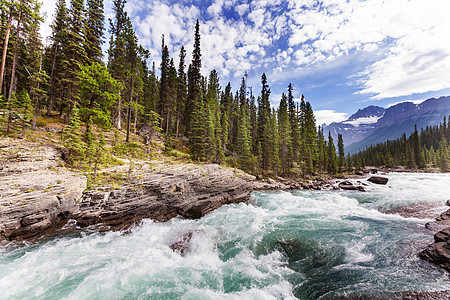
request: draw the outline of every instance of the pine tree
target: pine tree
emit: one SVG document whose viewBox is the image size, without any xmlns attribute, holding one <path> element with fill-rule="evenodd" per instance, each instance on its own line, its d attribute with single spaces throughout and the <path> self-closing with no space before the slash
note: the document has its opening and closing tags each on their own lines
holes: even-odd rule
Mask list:
<svg viewBox="0 0 450 300">
<path fill-rule="evenodd" d="M 79 111 L 76 105 L 72 108 L 71 117 L 68 124 L 65 128 L 63 134 L 64 145 L 67 150 L 67 160 L 69 164 L 73 164 L 83 155 L 84 149 L 83 144 L 81 139 L 80 124 Z"/>
<path fill-rule="evenodd" d="M 202 64 L 201 62 L 200 35 L 200 26 L 198 18 L 195 27 L 195 31 L 194 44 L 192 56 L 192 61 L 189 67 L 188 74 L 188 91 L 187 100 L 185 108 L 184 118 L 184 124 L 186 124 L 186 129 L 187 133 L 190 133 L 191 126 L 190 123 L 194 121 L 195 122 L 191 116 L 193 112 L 195 106 L 196 106 L 202 92 L 202 77 L 200 72 Z"/>
<path fill-rule="evenodd" d="M 328 142 L 328 173 L 331 174 L 336 174 L 338 170 L 338 164 L 337 159 L 336 150 L 331 133 L 329 133 Z"/>
<path fill-rule="evenodd" d="M 289 155 L 292 151 L 291 136 L 291 126 L 289 118 L 288 106 L 287 97 L 283 92 L 279 106 L 278 113 L 278 119 L 279 141 L 279 151 L 281 164 L 281 168 L 283 176 L 286 176 L 288 173 L 290 168 L 291 162 Z"/>
<path fill-rule="evenodd" d="M 258 109 L 258 141 L 261 145 L 261 157 L 262 167 L 266 172 L 269 168 L 270 162 L 270 142 L 269 138 L 270 134 L 270 119 L 271 111 L 269 99 L 270 95 L 270 91 L 265 73 L 263 73 L 261 77 L 262 88 L 261 91 L 261 97 L 259 98 Z"/>
<path fill-rule="evenodd" d="M 168 46 L 165 44 L 164 35 L 162 37 L 161 63 L 160 68 L 161 72 L 160 85 L 159 93 L 160 91 L 160 99 L 158 113 L 163 117 L 164 121 L 164 125 L 161 123 L 161 127 L 165 129 L 167 135 L 169 131 L 169 125 L 171 110 L 173 107 L 173 103 L 171 103 L 170 75 L 170 62 Z"/>
<path fill-rule="evenodd" d="M 110 31 L 110 46 L 108 52 L 108 68 L 113 77 L 121 83 L 124 88 L 128 79 L 128 65 L 126 51 L 126 34 L 125 29 L 128 17 L 124 9 L 126 0 L 113 0 L 113 10 L 115 14 L 114 18 L 109 20 L 110 26 L 109 33 Z M 122 126 L 122 116 L 123 102 L 126 96 L 125 91 L 121 91 L 117 102 L 112 112 L 114 125 L 117 129 L 121 130 Z"/>
<path fill-rule="evenodd" d="M 425 161 L 423 150 L 421 146 L 420 138 L 418 132 L 416 124 L 415 127 L 413 134 L 413 142 L 415 161 L 416 163 L 418 168 L 423 169 L 424 169 L 426 164 Z"/>
<path fill-rule="evenodd" d="M 102 55 L 101 45 L 103 44 L 102 36 L 103 38 L 104 24 L 104 15 L 103 0 L 87 0 L 87 14 L 84 37 L 84 47 L 89 65 L 93 62 L 101 63 Z"/>
<path fill-rule="evenodd" d="M 118 101 L 119 95 L 119 91 L 123 88 L 120 82 L 114 79 L 106 67 L 97 62 L 93 62 L 91 65 L 87 65 L 82 67 L 79 75 L 80 79 L 80 88 L 81 92 L 80 103 L 82 107 L 81 110 L 83 116 L 86 120 L 92 118 L 95 124 L 102 126 L 102 128 L 107 129 L 111 128 L 111 110 L 113 105 Z"/>
<path fill-rule="evenodd" d="M 192 158 L 195 160 L 205 160 L 206 158 L 205 150 L 207 147 L 207 125 L 208 125 L 205 121 L 205 104 L 202 98 L 200 92 L 200 97 L 194 104 L 194 109 L 192 113 L 192 116 L 190 132 L 190 145 Z"/>
<path fill-rule="evenodd" d="M 58 0 L 56 7 L 56 13 L 55 18 L 51 26 L 52 30 L 52 35 L 49 37 L 52 43 L 48 51 L 51 64 L 49 72 L 50 76 L 49 85 L 49 100 L 47 106 L 47 115 L 50 116 L 57 100 L 62 98 L 63 90 L 62 79 L 63 81 L 62 58 L 62 46 L 66 43 L 67 35 L 67 25 L 68 19 L 67 10 L 65 4 L 65 0 Z"/>
<path fill-rule="evenodd" d="M 319 173 L 325 172 L 327 167 L 327 159 L 328 153 L 327 146 L 323 132 L 323 128 L 319 126 L 317 134 L 317 155 L 318 163 L 317 168 Z"/>
<path fill-rule="evenodd" d="M 314 165 L 317 165 L 317 152 L 316 145 L 317 135 L 315 123 L 315 118 L 310 103 L 305 101 L 303 94 L 300 105 L 300 120 L 301 144 L 302 152 L 301 159 L 303 162 L 303 174 L 312 174 Z"/>
<path fill-rule="evenodd" d="M 21 137 L 23 138 L 25 134 L 26 128 L 30 126 L 33 115 L 32 114 L 32 108 L 31 99 L 28 93 L 24 90 L 23 90 L 17 95 L 18 99 L 18 104 L 19 102 L 22 108 L 22 130 Z"/>
<path fill-rule="evenodd" d="M 9 11 L 7 19 L 8 20 L 7 22 L 3 44 L 2 56 L 0 68 L 0 94 L 4 94 L 3 92 L 3 88 L 5 72 L 5 67 L 9 42 L 14 12 L 16 3 L 12 1 L 10 2 L 6 1 L 2 1 L 1 3 L 1 7 L 3 12 Z"/>
<path fill-rule="evenodd" d="M 299 121 L 296 108 L 294 101 L 293 90 L 292 84 L 289 82 L 288 89 L 288 102 L 289 120 L 291 127 L 291 131 L 290 129 L 291 134 L 292 146 L 292 153 L 290 156 L 293 162 L 297 161 L 299 157 L 300 145 L 300 138 L 301 140 L 300 132 Z"/>
<path fill-rule="evenodd" d="M 70 115 L 71 109 L 75 103 L 79 101 L 79 79 L 78 75 L 81 67 L 86 61 L 86 54 L 83 47 L 83 29 L 85 21 L 85 14 L 83 0 L 71 0 L 71 5 L 69 13 L 67 36 L 67 41 L 63 46 L 64 59 L 63 62 L 65 74 L 63 80 L 66 91 L 66 120 L 68 120 Z"/>
<path fill-rule="evenodd" d="M 177 77 L 177 89 L 176 112 L 177 115 L 176 120 L 176 138 L 178 138 L 180 131 L 180 124 L 182 115 L 186 104 L 187 92 L 186 78 L 185 67 L 185 62 L 186 52 L 183 45 L 180 51 L 179 59 L 180 58 Z"/>
<path fill-rule="evenodd" d="M 339 173 L 342 173 L 345 167 L 345 158 L 344 145 L 343 138 L 341 134 L 338 134 L 338 159 Z"/>
<path fill-rule="evenodd" d="M 222 134 L 220 106 L 219 100 L 220 94 L 220 90 L 219 79 L 217 71 L 214 68 L 210 73 L 208 80 L 208 88 L 206 98 L 209 116 L 210 127 L 210 133 L 209 133 L 211 142 L 210 149 L 212 159 L 216 162 L 221 162 L 223 158 Z"/>
</svg>

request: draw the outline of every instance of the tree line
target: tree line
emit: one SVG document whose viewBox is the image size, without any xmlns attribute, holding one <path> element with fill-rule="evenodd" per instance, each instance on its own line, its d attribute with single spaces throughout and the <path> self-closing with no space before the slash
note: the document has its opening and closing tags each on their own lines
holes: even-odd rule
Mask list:
<svg viewBox="0 0 450 300">
<path fill-rule="evenodd" d="M 390 140 L 376 145 L 372 145 L 349 158 L 350 164 L 360 166 L 364 165 L 377 166 L 404 166 L 413 169 L 437 169 L 444 172 L 449 172 L 450 154 L 450 125 L 447 121 L 446 117 L 439 125 L 422 128 L 419 133 L 416 125 L 413 132 L 407 137 L 405 133 L 399 138 L 395 140 Z"/>
<path fill-rule="evenodd" d="M 219 73 L 215 70 L 210 71 L 208 76 L 202 76 L 200 22 L 196 21 L 192 61 L 187 65 L 185 48 L 181 48 L 177 67 L 163 36 L 161 40 L 161 61 L 158 78 L 155 63 L 149 67 L 150 52 L 140 45 L 131 21 L 124 8 L 127 0 L 113 0 L 114 17 L 105 25 L 103 0 L 72 0 L 67 8 L 65 0 L 58 0 L 48 43 L 44 47 L 39 32 L 43 19 L 40 14 L 41 5 L 38 0 L 1 0 L 0 29 L 2 52 L 0 76 L 1 104 L 1 119 L 5 121 L 4 132 L 8 134 L 18 129 L 36 128 L 36 116 L 59 117 L 68 124 L 62 136 L 69 153 L 69 161 L 93 158 L 105 145 L 104 136 L 92 134 L 92 125 L 105 131 L 113 130 L 126 132 L 126 142 L 130 142 L 130 132 L 140 134 L 149 148 L 154 135 L 161 131 L 168 147 L 175 138 L 185 141 L 194 160 L 221 163 L 241 168 L 254 174 L 275 174 L 281 176 L 301 176 L 342 172 L 346 165 L 341 135 L 338 140 L 338 152 L 331 135 L 325 136 L 322 128 L 316 128 L 315 119 L 311 104 L 302 96 L 300 103 L 294 102 L 293 89 L 291 83 L 282 95 L 278 109 L 272 107 L 269 100 L 271 92 L 266 74 L 261 75 L 261 93 L 255 96 L 247 85 L 247 75 L 243 75 L 239 89 L 233 92 L 230 82 L 223 89 L 219 83 Z M 102 48 L 106 26 L 110 35 L 107 59 L 103 60 Z M 81 134 L 80 123 L 85 125 L 85 132 Z"/>
</svg>

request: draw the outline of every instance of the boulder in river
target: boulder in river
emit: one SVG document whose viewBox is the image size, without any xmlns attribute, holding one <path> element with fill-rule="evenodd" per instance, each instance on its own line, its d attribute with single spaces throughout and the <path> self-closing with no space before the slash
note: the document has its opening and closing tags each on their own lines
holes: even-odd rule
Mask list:
<svg viewBox="0 0 450 300">
<path fill-rule="evenodd" d="M 384 185 L 387 184 L 388 180 L 388 178 L 380 176 L 372 176 L 367 180 L 373 183 L 378 184 Z"/>
</svg>

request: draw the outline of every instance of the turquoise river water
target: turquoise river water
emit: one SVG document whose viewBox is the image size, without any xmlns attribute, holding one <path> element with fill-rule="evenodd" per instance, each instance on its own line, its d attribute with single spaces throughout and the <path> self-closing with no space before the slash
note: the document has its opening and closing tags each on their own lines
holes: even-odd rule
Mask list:
<svg viewBox="0 0 450 300">
<path fill-rule="evenodd" d="M 297 299 L 332 299 L 338 297 L 353 297 L 361 295 L 382 295 L 389 292 L 450 290 L 450 282 L 448 274 L 419 259 L 416 254 L 434 238 L 424 226 L 426 219 L 408 218 L 379 212 L 391 208 L 418 203 L 429 202 L 444 204 L 450 196 L 450 174 L 399 174 L 391 173 L 387 186 L 370 185 L 368 192 L 322 191 L 295 191 L 253 192 L 250 204 L 227 205 L 198 220 L 174 219 L 165 223 L 157 223 L 147 220 L 127 233 L 115 232 L 100 233 L 93 229 L 73 231 L 69 234 L 48 238 L 36 244 L 24 245 L 9 243 L 0 245 L 0 299 Z M 188 248 L 183 256 L 171 250 L 169 246 L 191 231 L 193 235 Z"/>
</svg>

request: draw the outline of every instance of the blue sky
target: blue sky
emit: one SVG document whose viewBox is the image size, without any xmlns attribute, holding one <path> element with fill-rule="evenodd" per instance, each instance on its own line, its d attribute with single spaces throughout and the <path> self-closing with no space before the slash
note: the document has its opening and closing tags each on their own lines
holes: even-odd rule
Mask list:
<svg viewBox="0 0 450 300">
<path fill-rule="evenodd" d="M 265 72 L 272 92 L 271 101 L 275 108 L 290 82 L 294 88 L 294 95 L 298 100 L 303 93 L 313 106 L 318 124 L 343 120 L 359 109 L 369 105 L 388 106 L 393 103 L 410 100 L 421 100 L 450 94 L 450 0 L 365 0 L 326 0 L 322 1 L 306 0 L 258 0 L 250 1 L 228 0 L 188 1 L 154 1 L 128 0 L 126 8 L 142 45 L 151 51 L 151 59 L 159 67 L 161 35 L 165 34 L 166 42 L 176 63 L 181 46 L 185 46 L 190 61 L 192 50 L 195 20 L 200 19 L 203 74 L 207 75 L 214 67 L 218 71 L 223 87 L 230 81 L 234 90 L 238 90 L 241 77 L 248 71 L 248 85 L 252 87 L 255 94 L 259 94 L 261 73 Z M 55 0 L 44 0 L 44 9 L 49 17 L 54 14 Z M 104 0 L 106 17 L 112 17 L 111 6 L 112 0 Z M 42 28 L 43 36 L 49 35 L 50 17 Z"/>
</svg>

